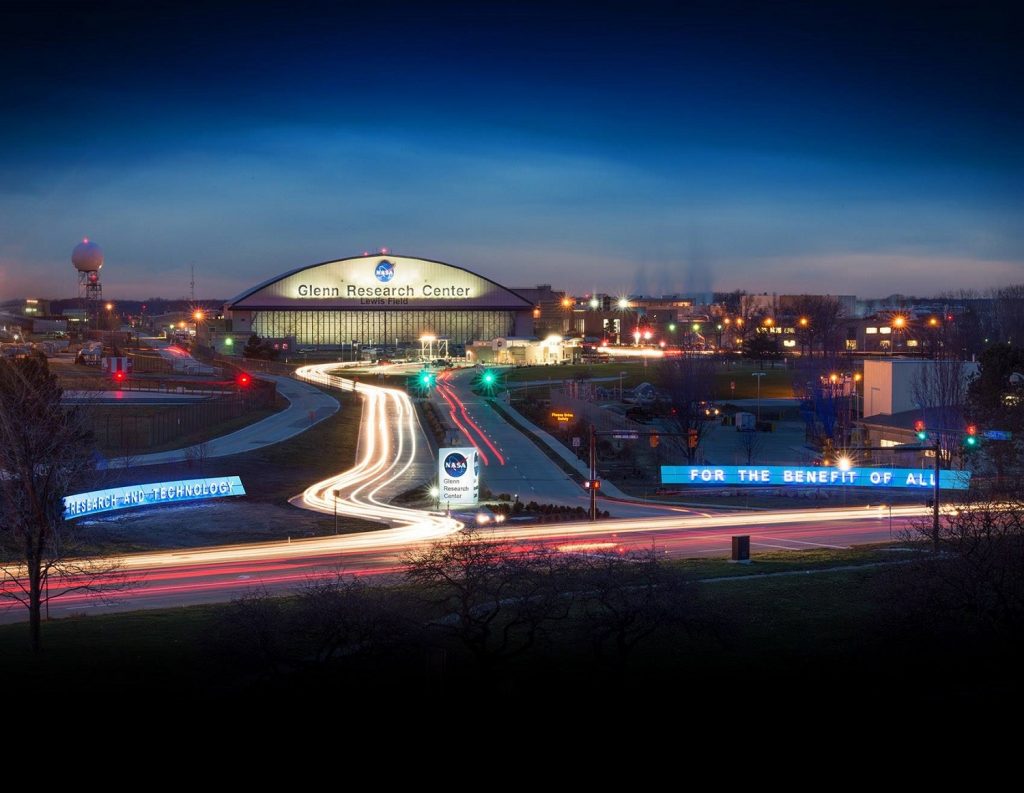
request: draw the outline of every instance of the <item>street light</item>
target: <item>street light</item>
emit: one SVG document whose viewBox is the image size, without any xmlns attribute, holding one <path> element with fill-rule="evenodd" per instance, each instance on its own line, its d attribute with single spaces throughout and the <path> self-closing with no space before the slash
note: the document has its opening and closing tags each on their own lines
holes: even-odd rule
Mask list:
<svg viewBox="0 0 1024 793">
<path fill-rule="evenodd" d="M 431 486 L 428 491 L 431 498 L 435 499 L 435 509 L 439 509 L 439 488 L 436 486 Z"/>
<path fill-rule="evenodd" d="M 334 532 L 337 536 L 338 533 L 337 512 L 337 503 L 341 495 L 341 489 L 334 489 L 333 492 L 334 500 L 333 498 L 334 520 Z"/>
<path fill-rule="evenodd" d="M 757 378 L 757 395 L 756 399 L 757 421 L 760 422 L 760 386 L 761 378 L 765 376 L 766 372 L 762 371 L 752 373 L 752 377 L 753 376 Z"/>
<path fill-rule="evenodd" d="M 626 373 L 625 371 L 620 371 L 619 376 L 619 401 L 622 402 L 623 388 L 623 378 Z"/>
</svg>

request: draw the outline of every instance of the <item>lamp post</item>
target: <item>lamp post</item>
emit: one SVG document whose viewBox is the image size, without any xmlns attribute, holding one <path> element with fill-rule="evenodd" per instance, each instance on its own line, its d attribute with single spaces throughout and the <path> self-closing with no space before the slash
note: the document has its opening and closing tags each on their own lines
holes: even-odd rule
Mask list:
<svg viewBox="0 0 1024 793">
<path fill-rule="evenodd" d="M 623 378 L 626 372 L 620 370 L 619 377 L 619 400 L 621 403 L 623 396 Z"/>
<path fill-rule="evenodd" d="M 338 532 L 337 511 L 337 502 L 340 497 L 341 493 L 341 489 L 335 489 L 333 490 L 334 528 L 334 532 L 337 536 Z"/>
<path fill-rule="evenodd" d="M 751 373 L 757 380 L 757 392 L 756 401 L 757 421 L 760 422 L 760 386 L 761 378 L 767 374 L 763 371 Z"/>
</svg>

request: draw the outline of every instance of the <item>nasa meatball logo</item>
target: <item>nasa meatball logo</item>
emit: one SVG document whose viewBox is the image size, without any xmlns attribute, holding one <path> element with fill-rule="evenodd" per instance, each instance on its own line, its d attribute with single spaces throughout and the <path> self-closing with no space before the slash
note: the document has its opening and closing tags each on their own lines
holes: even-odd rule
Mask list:
<svg viewBox="0 0 1024 793">
<path fill-rule="evenodd" d="M 377 280 L 383 283 L 390 282 L 394 276 L 395 272 L 394 264 L 386 260 L 381 260 L 376 267 L 374 273 Z"/>
<path fill-rule="evenodd" d="M 445 472 L 452 477 L 461 477 L 467 471 L 468 467 L 466 458 L 463 454 L 453 452 L 446 456 L 443 465 Z"/>
</svg>

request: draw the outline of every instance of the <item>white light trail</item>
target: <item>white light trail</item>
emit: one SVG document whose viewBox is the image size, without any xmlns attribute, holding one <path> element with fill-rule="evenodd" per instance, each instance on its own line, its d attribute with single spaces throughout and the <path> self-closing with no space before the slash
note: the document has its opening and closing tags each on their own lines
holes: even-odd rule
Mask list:
<svg viewBox="0 0 1024 793">
<path fill-rule="evenodd" d="M 374 533 L 373 547 L 382 541 L 387 546 L 418 542 L 442 536 L 461 528 L 459 522 L 440 514 L 391 505 L 378 499 L 384 489 L 395 484 L 407 484 L 407 476 L 417 457 L 417 424 L 413 405 L 407 394 L 400 390 L 361 383 L 329 373 L 337 364 L 303 366 L 296 371 L 296 376 L 307 381 L 359 393 L 363 399 L 359 460 L 353 468 L 312 485 L 291 502 L 298 506 L 328 514 L 334 513 L 383 522 L 395 528 Z"/>
</svg>

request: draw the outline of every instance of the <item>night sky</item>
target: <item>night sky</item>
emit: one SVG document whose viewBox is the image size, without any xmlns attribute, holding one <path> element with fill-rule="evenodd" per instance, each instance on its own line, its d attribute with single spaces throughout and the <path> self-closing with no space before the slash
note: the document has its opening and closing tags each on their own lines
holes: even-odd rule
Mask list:
<svg viewBox="0 0 1024 793">
<path fill-rule="evenodd" d="M 1002 4 L 785 2 L 462 4 L 400 3 L 100 3 L 0 2 L 0 297 L 68 297 L 77 291 L 69 250 L 85 235 L 104 246 L 107 297 L 185 296 L 194 263 L 198 298 L 229 297 L 281 271 L 381 248 L 462 265 L 512 287 L 546 283 L 575 292 L 648 293 L 719 290 L 923 295 L 1024 282 L 1024 107 L 1021 17 Z"/>
</svg>

